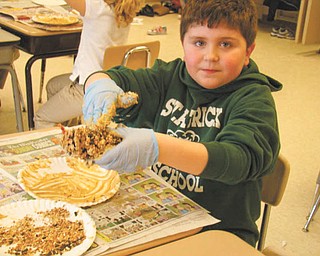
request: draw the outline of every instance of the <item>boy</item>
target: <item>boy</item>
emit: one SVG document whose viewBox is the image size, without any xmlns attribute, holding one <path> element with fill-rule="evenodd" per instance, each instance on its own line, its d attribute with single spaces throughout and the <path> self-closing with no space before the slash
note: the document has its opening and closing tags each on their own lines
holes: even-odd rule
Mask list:
<svg viewBox="0 0 320 256">
<path fill-rule="evenodd" d="M 96 121 L 101 112 L 105 112 L 121 91 L 133 91 L 139 94 L 139 103 L 129 109 L 118 109 L 119 115 L 128 117 L 125 122 L 127 126 L 140 128 L 120 128 L 116 130 L 125 138 L 119 145 L 107 152 L 96 162 L 105 168 L 132 171 L 137 167 L 152 166 L 152 170 L 173 186 L 211 212 L 213 216 L 221 220 L 218 224 L 203 228 L 224 230 L 234 233 L 254 247 L 258 238 L 258 230 L 255 223 L 260 214 L 261 178 L 272 170 L 279 154 L 280 145 L 275 104 L 270 91 L 279 91 L 283 86 L 278 82 L 260 73 L 256 65 L 250 56 L 255 46 L 255 39 L 257 31 L 257 15 L 254 0 L 192 0 L 187 2 L 182 13 L 180 31 L 185 60 L 177 59 L 168 63 L 158 60 L 151 69 L 132 71 L 120 66 L 104 73 L 100 72 L 91 75 L 86 82 L 85 103 L 83 110 L 85 119 Z"/>
</svg>

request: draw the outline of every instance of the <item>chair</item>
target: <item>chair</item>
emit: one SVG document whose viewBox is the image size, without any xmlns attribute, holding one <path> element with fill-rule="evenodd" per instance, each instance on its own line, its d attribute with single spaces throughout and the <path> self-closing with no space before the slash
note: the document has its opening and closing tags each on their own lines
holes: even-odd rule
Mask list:
<svg viewBox="0 0 320 256">
<path fill-rule="evenodd" d="M 309 231 L 308 229 L 309 225 L 317 211 L 319 207 L 320 203 L 320 171 L 319 171 L 316 183 L 316 187 L 312 204 L 310 212 L 308 216 L 307 217 L 307 221 L 303 229 L 304 232 L 308 232 Z"/>
<path fill-rule="evenodd" d="M 25 112 L 25 105 L 23 100 L 22 93 L 19 83 L 18 79 L 13 63 L 19 56 L 19 51 L 15 46 L 20 42 L 20 38 L 4 30 L 0 29 L 0 89 L 4 86 L 8 73 L 10 73 L 11 77 L 15 109 L 16 118 L 17 126 L 17 130 L 20 132 L 24 131 L 23 124 L 21 109 Z"/>
<path fill-rule="evenodd" d="M 152 41 L 150 42 L 138 43 L 125 45 L 113 46 L 106 48 L 104 55 L 103 65 L 103 69 L 109 69 L 115 66 L 121 65 L 133 69 L 143 68 L 147 67 L 147 68 L 152 66 L 154 62 L 158 57 L 160 49 L 160 41 Z"/>
<path fill-rule="evenodd" d="M 273 172 L 266 176 L 262 180 L 262 195 L 261 200 L 264 205 L 263 213 L 261 221 L 260 230 L 260 236 L 258 241 L 257 248 L 259 251 L 263 251 L 265 244 L 271 209 L 272 206 L 278 206 L 282 199 L 287 183 L 290 171 L 290 165 L 286 159 L 283 155 L 279 155 L 277 162 L 274 168 Z"/>
</svg>

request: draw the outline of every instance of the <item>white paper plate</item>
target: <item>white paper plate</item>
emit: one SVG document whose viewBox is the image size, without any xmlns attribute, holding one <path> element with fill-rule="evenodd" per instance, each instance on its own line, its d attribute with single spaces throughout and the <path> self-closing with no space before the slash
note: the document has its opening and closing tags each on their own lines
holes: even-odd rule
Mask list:
<svg viewBox="0 0 320 256">
<path fill-rule="evenodd" d="M 44 212 L 49 211 L 55 208 L 63 208 L 69 211 L 70 215 L 67 219 L 72 222 L 82 221 L 86 238 L 82 242 L 82 243 L 74 247 L 69 251 L 62 254 L 64 256 L 78 256 L 82 254 L 88 250 L 92 244 L 95 238 L 96 234 L 96 227 L 94 222 L 89 215 L 82 209 L 76 206 L 63 202 L 59 202 L 51 200 L 37 199 L 38 200 L 33 200 L 17 202 L 11 203 L 0 207 L 0 227 L 5 227 L 9 228 L 15 225 L 20 227 L 17 221 L 21 220 L 27 216 L 32 218 L 35 226 L 48 226 L 48 218 L 45 218 L 40 212 Z M 7 252 L 9 247 L 2 245 L 4 246 L 0 246 L 0 255 L 13 255 L 8 253 Z M 27 230 L 24 235 L 28 236 L 29 232 Z M 15 247 L 12 244 L 11 247 Z M 65 238 L 67 241 L 68 237 Z M 24 241 L 25 239 L 21 240 Z"/>
<path fill-rule="evenodd" d="M 50 6 L 66 5 L 67 3 L 63 0 L 32 0 L 32 2 L 39 5 Z"/>
<path fill-rule="evenodd" d="M 53 14 L 49 13 L 47 14 L 40 14 L 36 15 L 31 18 L 33 22 L 34 22 L 46 25 L 61 26 L 65 26 L 75 24 L 79 22 L 79 18 L 74 15 L 65 15 Z"/>
<path fill-rule="evenodd" d="M 22 188 L 34 198 L 41 198 L 68 202 L 80 206 L 91 206 L 105 201 L 115 195 L 115 193 L 120 189 L 120 177 L 117 171 L 110 170 L 106 170 L 95 164 L 89 167 L 82 160 L 71 157 L 56 157 L 58 158 L 41 159 L 27 165 L 18 172 L 18 180 Z"/>
</svg>

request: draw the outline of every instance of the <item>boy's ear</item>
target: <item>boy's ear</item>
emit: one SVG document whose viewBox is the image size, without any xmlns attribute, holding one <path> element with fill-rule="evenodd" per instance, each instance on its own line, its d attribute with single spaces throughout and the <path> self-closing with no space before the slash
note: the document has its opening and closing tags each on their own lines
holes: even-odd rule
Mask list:
<svg viewBox="0 0 320 256">
<path fill-rule="evenodd" d="M 248 65 L 249 63 L 249 61 L 251 54 L 253 51 L 255 47 L 255 42 L 253 43 L 247 48 L 246 53 L 246 58 L 245 65 Z"/>
</svg>

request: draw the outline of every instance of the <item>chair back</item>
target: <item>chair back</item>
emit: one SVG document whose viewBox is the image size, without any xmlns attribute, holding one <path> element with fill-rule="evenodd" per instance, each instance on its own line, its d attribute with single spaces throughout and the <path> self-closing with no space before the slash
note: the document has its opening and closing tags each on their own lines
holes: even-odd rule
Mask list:
<svg viewBox="0 0 320 256">
<path fill-rule="evenodd" d="M 287 159 L 285 159 L 283 155 L 279 155 L 278 159 L 274 168 L 273 172 L 263 178 L 262 182 L 262 200 L 263 202 L 273 206 L 278 206 L 281 201 L 284 194 L 288 179 L 290 171 L 290 167 L 288 162 Z"/>
<path fill-rule="evenodd" d="M 133 44 L 114 46 L 109 47 L 105 49 L 103 64 L 103 69 L 109 69 L 115 66 L 122 65 L 132 69 L 144 68 L 151 67 L 155 61 L 158 57 L 160 49 L 160 41 L 152 41 L 148 42 Z"/>
<path fill-rule="evenodd" d="M 260 235 L 257 246 L 258 250 L 262 251 L 265 243 L 270 214 L 271 208 L 273 206 L 278 206 L 280 203 L 284 194 L 288 179 L 290 171 L 290 166 L 288 161 L 283 155 L 279 155 L 278 159 L 274 168 L 273 172 L 262 178 L 262 191 L 261 200 L 264 205 L 263 215 L 262 216 L 260 230 Z"/>
</svg>

